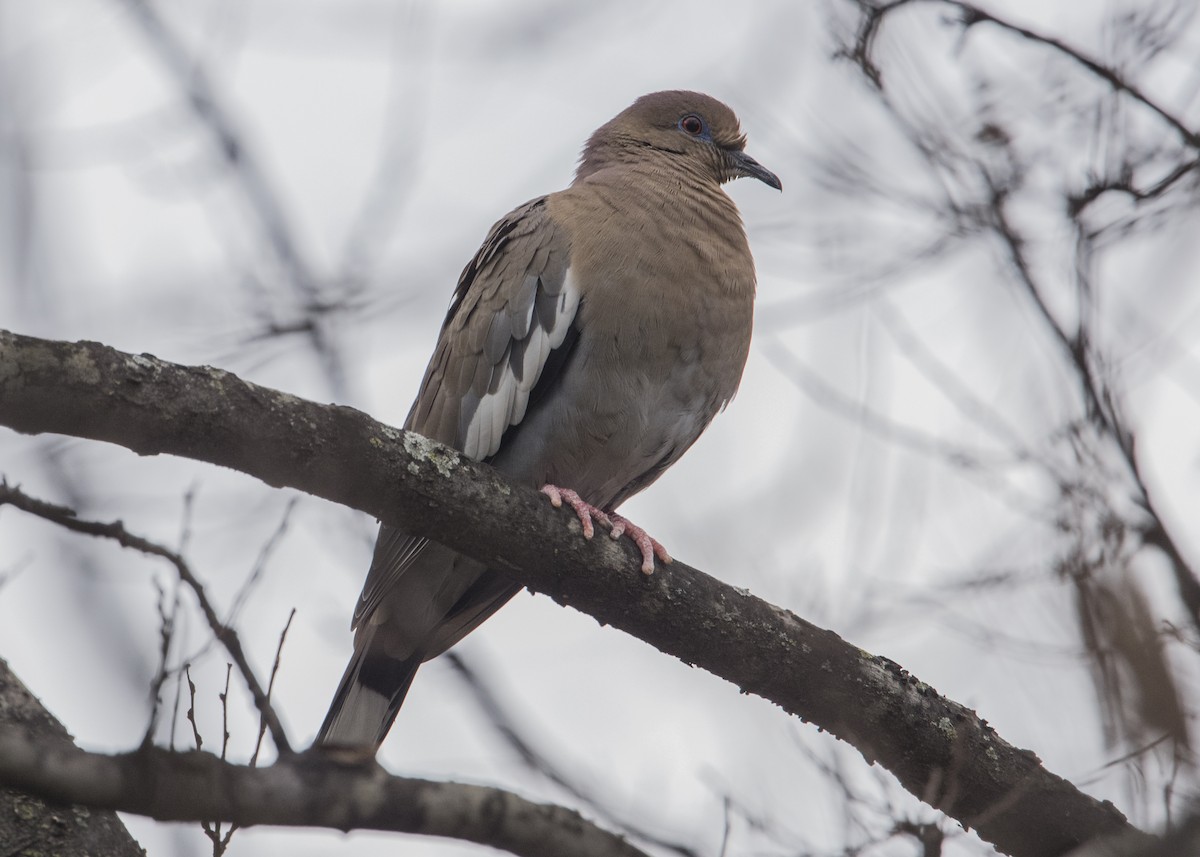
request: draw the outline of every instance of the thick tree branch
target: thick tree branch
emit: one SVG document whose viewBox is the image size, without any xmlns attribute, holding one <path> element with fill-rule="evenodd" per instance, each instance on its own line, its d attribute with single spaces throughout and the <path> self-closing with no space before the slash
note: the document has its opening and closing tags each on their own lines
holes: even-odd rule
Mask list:
<svg viewBox="0 0 1200 857">
<path fill-rule="evenodd" d="M 635 636 L 689 664 L 698 665 L 855 745 L 868 760 L 886 766 L 910 792 L 978 831 L 981 836 L 1013 855 L 1060 855 L 1091 838 L 1128 829 L 1127 821 L 1110 803 L 1097 801 L 1043 768 L 1035 755 L 1009 745 L 969 709 L 945 698 L 886 658 L 873 656 L 783 610 L 678 562 L 650 576 L 641 575 L 633 546 L 603 538 L 585 542 L 571 514 L 551 508 L 540 494 L 425 438 L 383 425 L 350 408 L 320 405 L 246 382 L 222 370 L 174 365 L 146 355 L 134 356 L 94 343 L 60 343 L 0 332 L 0 423 L 25 433 L 52 432 L 117 443 L 141 454 L 171 453 L 234 468 L 276 486 L 288 486 L 361 510 L 448 545 Z"/>
<path fill-rule="evenodd" d="M 535 803 L 501 789 L 390 776 L 375 763 L 340 763 L 324 753 L 289 754 L 267 768 L 232 765 L 209 753 L 198 751 L 179 753 L 148 746 L 129 754 L 111 756 L 86 752 L 70 745 L 48 748 L 23 729 L 1 726 L 0 731 L 0 779 L 15 787 L 60 802 L 135 813 L 166 821 L 228 820 L 240 826 L 272 825 L 384 830 L 454 838 L 488 845 L 525 857 L 557 857 L 567 854 L 585 857 L 645 857 L 644 853 L 617 836 L 597 828 L 571 809 Z"/>
<path fill-rule="evenodd" d="M 145 853 L 130 835 L 114 811 L 93 812 L 79 807 L 51 806 L 36 798 L 11 788 L 0 788 L 0 855 L 54 854 L 60 857 L 145 857 Z M 16 727 L 34 743 L 57 750 L 73 747 L 66 729 L 39 702 L 12 672 L 6 662 L 0 658 L 0 708 L 5 728 Z"/>
</svg>

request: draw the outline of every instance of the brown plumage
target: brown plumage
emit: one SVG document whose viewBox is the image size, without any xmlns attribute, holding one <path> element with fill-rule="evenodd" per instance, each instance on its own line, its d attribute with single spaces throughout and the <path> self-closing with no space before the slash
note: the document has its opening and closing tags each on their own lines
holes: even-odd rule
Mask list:
<svg viewBox="0 0 1200 857">
<path fill-rule="evenodd" d="M 743 175 L 780 187 L 778 179 L 746 154 L 737 118 L 728 107 L 703 94 L 675 91 L 646 95 L 591 135 L 571 187 L 521 205 L 495 225 L 462 275 L 406 427 L 489 462 L 505 473 L 572 505 L 590 536 L 592 516 L 633 537 L 641 549 L 643 571 L 652 572 L 655 558 L 670 561 L 661 546 L 612 510 L 650 484 L 685 452 L 737 389 L 749 348 L 755 287 L 754 266 L 738 211 L 720 184 Z M 419 664 L 445 651 L 512 597 L 520 585 L 440 545 L 383 525 L 355 618 L 355 652 L 316 740 L 322 744 L 376 749 L 387 733 Z"/>
</svg>

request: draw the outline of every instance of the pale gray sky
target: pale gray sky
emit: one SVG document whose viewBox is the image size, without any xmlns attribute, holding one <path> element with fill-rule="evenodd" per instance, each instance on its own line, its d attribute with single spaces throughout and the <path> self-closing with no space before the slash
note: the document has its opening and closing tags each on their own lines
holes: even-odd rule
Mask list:
<svg viewBox="0 0 1200 857">
<path fill-rule="evenodd" d="M 457 276 L 492 222 L 521 202 L 569 183 L 583 139 L 640 94 L 669 87 L 705 90 L 738 110 L 754 156 L 783 178 L 783 195 L 751 181 L 731 184 L 759 264 L 758 332 L 739 398 L 674 470 L 624 509 L 683 560 L 801 614 L 896 662 L 982 715 L 1006 738 L 1144 823 L 1161 821 L 1161 809 L 1110 769 L 1075 621 L 1073 593 L 1050 572 L 1063 547 L 1045 508 L 1057 489 L 1037 462 L 1014 459 L 1014 446 L 1045 452 L 1050 431 L 1078 408 L 1073 385 L 1031 304 L 998 271 L 996 242 L 964 239 L 935 263 L 921 257 L 952 229 L 930 206 L 979 182 L 965 165 L 958 186 L 938 185 L 853 66 L 833 61 L 832 20 L 850 21 L 849 3 L 450 3 L 189 0 L 157 5 L 246 150 L 234 171 L 181 93 L 181 77 L 120 1 L 0 2 L 0 308 L 0 327 L 60 339 L 89 339 L 183 363 L 208 363 L 298 395 L 350 404 L 397 425 L 405 417 Z M 737 798 L 729 854 L 835 853 L 867 835 L 815 769 L 813 755 L 835 766 L 884 809 L 864 825 L 886 828 L 886 813 L 933 818 L 851 749 L 720 681 L 544 598 L 523 594 L 459 647 L 551 756 L 622 818 L 714 857 L 722 845 L 725 794 Z M 158 630 L 153 580 L 174 587 L 170 569 L 3 510 L 0 521 L 0 653 L 87 749 L 132 748 L 145 727 Z M 1113 154 L 1068 118 L 1070 106 L 1098 97 L 1104 87 L 1044 51 L 979 28 L 963 40 L 925 8 L 880 39 L 894 115 L 941 120 L 948 148 L 976 137 L 982 101 L 1031 162 L 1014 215 L 1064 317 L 1074 312 L 1073 248 L 1054 195 Z M 1117 227 L 1098 268 L 1097 329 L 1127 390 L 1155 494 L 1193 558 L 1200 546 L 1188 528 L 1197 507 L 1197 409 L 1195 253 L 1183 214 L 1136 240 L 1120 240 L 1121 202 L 1097 215 Z M 0 473 L 31 493 L 177 546 L 191 493 L 186 554 L 227 610 L 293 497 L 228 471 L 71 440 L 0 434 Z M 295 607 L 276 699 L 296 743 L 311 740 L 350 652 L 349 619 L 368 560 L 374 523 L 305 496 L 294 506 L 285 536 L 235 618 L 256 664 L 267 671 L 281 627 Z M 572 803 L 559 789 L 519 765 L 445 663 L 424 667 L 380 758 L 393 772 L 501 785 L 535 798 Z M 407 837 L 273 829 L 240 831 L 229 854 L 465 854 L 480 849 Z M 274 204 L 302 268 L 330 300 L 347 294 L 350 305 L 328 328 L 334 363 L 315 358 L 307 337 L 259 338 L 266 325 L 299 320 L 297 279 L 266 243 Z M 988 4 L 1105 57 L 1121 41 L 1104 22 L 1121 4 L 1069 12 L 1054 4 Z M 206 742 L 217 742 L 224 663 L 185 595 L 176 662 L 192 652 Z M 1140 78 L 1171 108 L 1195 119 L 1195 67 L 1164 57 Z M 127 819 L 151 856 L 208 853 L 198 828 Z M 1183 625 L 1166 570 L 1148 559 L 1140 578 L 1162 618 Z M 839 155 L 893 192 L 871 199 L 844 193 L 830 176 Z M 232 757 L 245 760 L 256 725 L 235 676 Z M 1146 147 L 1168 159 L 1172 143 L 1162 125 L 1126 105 Z M 973 412 L 949 395 L 915 340 L 976 399 Z M 990 853 L 971 835 L 948 844 L 946 855 Z M 869 426 L 874 413 L 913 432 L 883 436 Z M 987 587 L 982 572 L 1010 573 L 1016 582 Z M 1195 665 L 1184 663 L 1187 699 L 1194 703 Z M 261 198 L 248 195 L 246 169 L 263 181 Z M 912 854 L 899 842 L 868 853 Z"/>
</svg>

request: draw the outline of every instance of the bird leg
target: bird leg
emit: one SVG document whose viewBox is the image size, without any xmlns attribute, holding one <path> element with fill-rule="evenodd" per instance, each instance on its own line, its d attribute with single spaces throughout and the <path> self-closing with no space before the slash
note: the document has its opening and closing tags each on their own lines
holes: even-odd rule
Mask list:
<svg viewBox="0 0 1200 857">
<path fill-rule="evenodd" d="M 584 537 L 590 540 L 595 534 L 593 519 L 607 526 L 613 539 L 626 535 L 636 544 L 642 555 L 641 571 L 648 575 L 654 573 L 656 556 L 664 565 L 674 561 L 665 548 L 642 528 L 615 512 L 607 512 L 585 501 L 573 490 L 546 484 L 539 490 L 546 494 L 555 508 L 561 507 L 564 501 L 573 508 L 580 522 Z"/>
</svg>

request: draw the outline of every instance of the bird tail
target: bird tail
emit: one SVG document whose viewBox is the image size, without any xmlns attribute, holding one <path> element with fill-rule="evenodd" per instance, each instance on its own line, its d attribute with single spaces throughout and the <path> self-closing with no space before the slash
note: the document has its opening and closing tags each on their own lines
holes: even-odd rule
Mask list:
<svg viewBox="0 0 1200 857">
<path fill-rule="evenodd" d="M 422 659 L 419 654 L 404 660 L 396 660 L 379 652 L 372 652 L 369 640 L 358 648 L 347 667 L 314 744 L 332 747 L 369 747 L 376 752 L 394 722 Z"/>
</svg>

